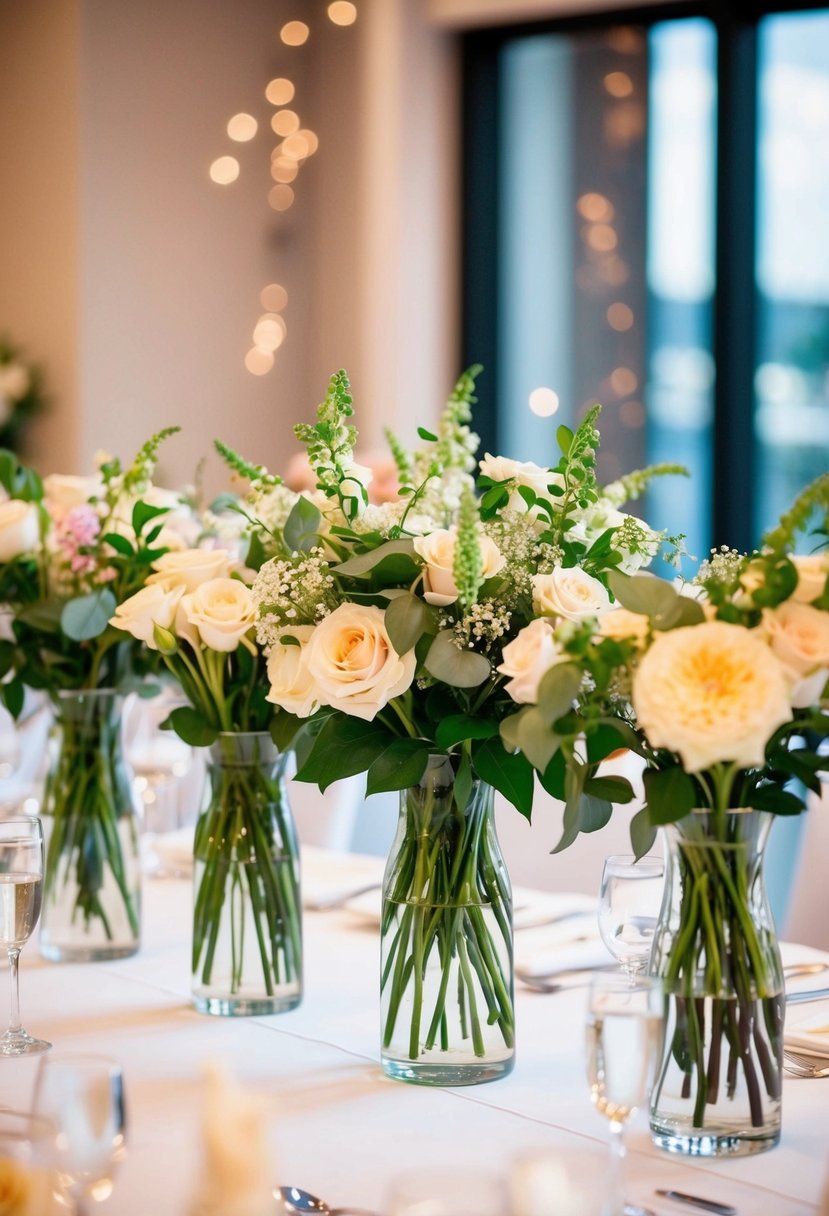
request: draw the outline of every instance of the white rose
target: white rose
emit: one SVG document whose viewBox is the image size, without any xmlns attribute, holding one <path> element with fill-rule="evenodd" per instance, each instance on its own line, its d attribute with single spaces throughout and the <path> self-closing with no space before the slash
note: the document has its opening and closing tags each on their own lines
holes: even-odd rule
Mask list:
<svg viewBox="0 0 829 1216">
<path fill-rule="evenodd" d="M 228 577 L 231 553 L 224 549 L 202 549 L 198 548 L 180 550 L 166 553 L 152 563 L 155 573 L 148 578 L 147 583 L 167 581 L 183 587 L 186 593 L 191 593 L 206 581 Z"/>
<path fill-rule="evenodd" d="M 51 474 L 44 478 L 44 505 L 51 516 L 61 518 L 71 509 L 100 496 L 103 490 L 103 482 L 99 476 L 83 477 L 71 475 Z"/>
<path fill-rule="evenodd" d="M 791 598 L 797 602 L 811 604 L 822 594 L 829 576 L 829 549 L 822 552 L 810 555 L 795 555 L 790 558 L 795 565 L 798 575 L 798 583 Z"/>
<path fill-rule="evenodd" d="M 424 597 L 427 602 L 436 606 L 447 606 L 458 598 L 458 589 L 454 580 L 453 568 L 457 534 L 456 527 L 446 529 L 437 529 L 425 536 L 417 537 L 413 542 L 415 551 L 421 556 L 426 564 L 423 571 Z M 492 539 L 482 533 L 478 537 L 482 561 L 482 577 L 486 579 L 498 573 L 505 566 L 505 560 Z"/>
<path fill-rule="evenodd" d="M 302 718 L 310 716 L 319 706 L 318 696 L 313 678 L 308 668 L 306 655 L 307 645 L 316 628 L 311 625 L 280 628 L 268 655 L 266 670 L 271 687 L 265 699 Z M 286 643 L 279 640 L 286 637 L 295 639 L 295 643 Z"/>
<path fill-rule="evenodd" d="M 592 616 L 598 616 L 612 608 L 608 592 L 600 581 L 589 575 L 579 567 L 564 568 L 559 566 L 549 574 L 532 576 L 534 611 L 540 615 L 553 615 L 576 621 Z"/>
<path fill-rule="evenodd" d="M 810 605 L 790 600 L 763 612 L 762 629 L 772 651 L 788 674 L 791 686 L 791 703 L 796 708 L 804 708 L 818 700 L 829 675 L 829 614 Z"/>
<path fill-rule="evenodd" d="M 183 587 L 159 582 L 146 585 L 132 596 L 117 606 L 115 614 L 108 622 L 115 627 L 124 630 L 153 650 L 157 649 L 154 639 L 154 625 L 168 630 L 173 627 L 179 602 L 184 592 Z"/>
<path fill-rule="evenodd" d="M 35 504 L 16 499 L 11 499 L 0 503 L 0 562 L 8 562 L 21 555 L 32 552 L 37 547 L 39 538 L 39 525 L 38 510 Z"/>
<path fill-rule="evenodd" d="M 11 401 L 17 401 L 24 397 L 28 391 L 31 383 L 30 373 L 26 367 L 18 363 L 12 362 L 0 366 L 0 398 L 5 398 Z"/>
<path fill-rule="evenodd" d="M 394 650 L 385 627 L 383 611 L 379 608 L 346 603 L 339 606 L 317 626 L 306 648 L 306 660 L 321 704 L 331 705 L 347 714 L 371 721 L 387 702 L 407 689 L 414 678 L 416 659 L 413 649 L 401 656 Z"/>
<path fill-rule="evenodd" d="M 633 676 L 632 702 L 638 723 L 654 748 L 666 747 L 680 756 L 686 771 L 694 774 L 722 761 L 732 762 L 745 769 L 764 765 L 766 743 L 778 727 L 791 719 L 789 691 L 784 670 L 764 641 L 761 632 L 715 620 L 660 633 L 642 658 Z"/>
<path fill-rule="evenodd" d="M 191 593 L 184 595 L 180 602 L 179 613 L 198 634 L 203 644 L 213 650 L 224 652 L 235 651 L 246 633 L 256 624 L 257 608 L 250 588 L 238 580 L 219 576 L 202 583 Z"/>
<path fill-rule="evenodd" d="M 511 491 L 509 505 L 514 509 L 527 511 L 527 505 L 517 491 L 519 486 L 529 487 L 540 497 L 550 501 L 554 501 L 548 490 L 549 485 L 563 485 L 561 476 L 532 462 L 520 462 L 501 456 L 496 456 L 486 453 L 484 459 L 479 462 L 480 473 L 496 482 L 513 481 L 516 487 Z"/>
<path fill-rule="evenodd" d="M 641 647 L 646 643 L 650 628 L 650 621 L 648 617 L 621 607 L 616 607 L 607 612 L 601 614 L 598 619 L 597 632 L 600 636 L 617 640 L 632 639 Z"/>
<path fill-rule="evenodd" d="M 543 676 L 551 667 L 566 657 L 559 649 L 555 640 L 552 623 L 543 619 L 535 619 L 520 632 L 503 650 L 503 662 L 496 668 L 499 672 L 510 677 L 504 688 L 515 702 L 522 703 L 535 703 L 538 698 L 538 687 Z"/>
</svg>

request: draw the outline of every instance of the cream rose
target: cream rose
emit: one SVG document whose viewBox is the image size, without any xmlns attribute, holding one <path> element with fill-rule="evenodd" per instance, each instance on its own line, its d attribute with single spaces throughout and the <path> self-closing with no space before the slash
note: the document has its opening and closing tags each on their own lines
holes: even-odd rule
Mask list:
<svg viewBox="0 0 829 1216">
<path fill-rule="evenodd" d="M 307 643 L 315 631 L 315 627 L 311 625 L 280 628 L 268 654 L 267 672 L 271 687 L 265 699 L 302 718 L 310 716 L 319 707 L 319 699 L 313 678 L 308 668 L 306 655 Z M 282 638 L 294 639 L 294 642 L 282 642 Z"/>
<path fill-rule="evenodd" d="M 810 555 L 794 555 L 791 559 L 796 568 L 798 575 L 798 583 L 791 598 L 796 602 L 811 604 L 822 594 L 829 576 L 829 549 L 822 552 Z"/>
<path fill-rule="evenodd" d="M 179 602 L 183 594 L 183 587 L 170 585 L 160 582 L 142 588 L 132 596 L 117 606 L 114 616 L 110 618 L 110 624 L 129 633 L 138 640 L 144 643 L 151 649 L 157 649 L 154 639 L 154 625 L 168 630 L 173 627 Z"/>
<path fill-rule="evenodd" d="M 231 554 L 226 549 L 205 549 L 196 548 L 178 550 L 164 554 L 152 563 L 155 573 L 148 578 L 147 583 L 166 581 L 171 584 L 182 586 L 186 593 L 192 593 L 201 585 L 210 580 L 227 578 L 230 567 Z"/>
<path fill-rule="evenodd" d="M 616 607 L 607 612 L 601 614 L 598 619 L 597 632 L 601 637 L 611 638 L 615 640 L 632 639 L 641 647 L 645 645 L 650 631 L 650 622 L 648 616 L 620 607 Z"/>
<path fill-rule="evenodd" d="M 510 506 L 515 509 L 526 511 L 528 506 L 517 491 L 520 486 L 531 488 L 540 497 L 550 501 L 549 485 L 562 485 L 561 476 L 532 462 L 521 462 L 501 456 L 496 456 L 486 453 L 484 459 L 479 462 L 480 473 L 496 482 L 513 481 L 515 487 L 510 494 Z"/>
<path fill-rule="evenodd" d="M 250 588 L 238 580 L 219 576 L 202 583 L 191 593 L 184 595 L 180 602 L 179 613 L 192 628 L 196 630 L 203 644 L 211 649 L 224 652 L 235 651 L 246 633 L 256 624 L 257 608 Z"/>
<path fill-rule="evenodd" d="M 306 648 L 306 661 L 321 704 L 331 705 L 347 714 L 371 721 L 387 702 L 407 689 L 414 678 L 416 659 L 413 650 L 401 656 L 394 650 L 385 627 L 383 610 L 375 607 L 346 603 L 338 607 L 317 626 Z"/>
<path fill-rule="evenodd" d="M 553 615 L 575 621 L 591 616 L 598 616 L 612 608 L 608 593 L 603 584 L 578 567 L 566 568 L 558 567 L 549 574 L 535 575 L 532 579 L 534 612 L 543 616 Z"/>
<path fill-rule="evenodd" d="M 457 534 L 457 528 L 439 529 L 413 540 L 414 549 L 426 564 L 423 571 L 424 597 L 428 603 L 437 606 L 445 606 L 455 602 L 458 596 L 458 589 L 454 580 L 453 568 Z M 492 539 L 482 533 L 478 537 L 482 561 L 482 576 L 486 579 L 498 573 L 505 566 L 505 560 Z"/>
<path fill-rule="evenodd" d="M 11 499 L 0 503 L 0 562 L 8 562 L 17 557 L 33 551 L 37 546 L 39 538 L 39 528 L 38 509 L 34 504 L 16 499 Z"/>
<path fill-rule="evenodd" d="M 653 747 L 665 747 L 679 754 L 686 772 L 697 773 L 725 760 L 746 768 L 762 766 L 766 743 L 777 728 L 792 717 L 785 671 L 757 631 L 716 620 L 659 634 L 641 660 L 633 678 L 632 701 L 637 720 Z"/>
<path fill-rule="evenodd" d="M 818 700 L 829 675 L 829 614 L 810 605 L 790 600 L 773 609 L 768 609 L 763 612 L 762 628 L 770 648 L 787 672 L 791 686 L 791 703 L 796 708 L 804 708 Z"/>
<path fill-rule="evenodd" d="M 103 482 L 99 476 L 83 477 L 71 475 L 52 474 L 44 478 L 44 503 L 50 515 L 56 518 L 61 518 L 74 507 L 88 502 L 92 499 L 100 496 L 103 489 Z"/>
<path fill-rule="evenodd" d="M 551 667 L 566 657 L 559 649 L 555 640 L 552 624 L 548 620 L 536 619 L 519 632 L 515 639 L 503 648 L 503 662 L 496 669 L 510 678 L 504 687 L 513 700 L 519 703 L 536 703 L 538 698 L 538 687 L 543 676 Z"/>
</svg>

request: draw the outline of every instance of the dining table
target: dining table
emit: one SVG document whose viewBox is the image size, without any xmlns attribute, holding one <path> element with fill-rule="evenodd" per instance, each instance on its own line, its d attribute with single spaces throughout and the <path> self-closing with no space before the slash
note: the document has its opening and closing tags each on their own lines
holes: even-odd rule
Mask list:
<svg viewBox="0 0 829 1216">
<path fill-rule="evenodd" d="M 330 1202 L 386 1214 L 393 1181 L 411 1172 L 486 1174 L 512 1185 L 538 1162 L 563 1162 L 595 1180 L 608 1172 L 607 1122 L 592 1108 L 585 1068 L 586 980 L 580 973 L 552 994 L 515 985 L 516 1057 L 513 1073 L 492 1083 L 450 1089 L 411 1084 L 385 1077 L 379 1061 L 379 889 L 348 900 L 336 895 L 380 882 L 384 863 L 377 857 L 306 848 L 303 852 L 304 997 L 298 1008 L 273 1016 L 217 1017 L 197 1013 L 190 1001 L 191 880 L 162 866 L 143 880 L 143 945 L 128 959 L 83 964 L 51 963 L 40 958 L 35 937 L 21 954 L 21 1008 L 27 1030 L 52 1042 L 54 1052 L 102 1053 L 117 1060 L 123 1071 L 127 1113 L 126 1150 L 109 1197 L 93 1206 L 103 1216 L 189 1216 L 206 1163 L 202 1119 L 209 1066 L 220 1065 L 262 1103 L 274 1184 L 300 1187 Z M 628 1128 L 627 1197 L 662 1216 L 693 1212 L 656 1191 L 679 1190 L 733 1207 L 740 1216 L 799 1216 L 820 1211 L 829 1160 L 829 1081 L 784 1076 L 782 1137 L 777 1148 L 755 1156 L 715 1159 L 668 1154 L 650 1144 L 646 1112 L 640 1111 Z M 516 959 L 595 957 L 595 914 L 585 896 L 523 891 L 516 895 Z M 39 1057 L 0 1058 L 0 1104 L 25 1108 L 31 1103 Z M 785 943 L 785 960 L 824 958 L 812 949 Z M 544 911 L 567 908 L 569 900 L 579 915 L 552 923 Z M 815 988 L 822 977 L 792 980 L 793 987 Z"/>
</svg>

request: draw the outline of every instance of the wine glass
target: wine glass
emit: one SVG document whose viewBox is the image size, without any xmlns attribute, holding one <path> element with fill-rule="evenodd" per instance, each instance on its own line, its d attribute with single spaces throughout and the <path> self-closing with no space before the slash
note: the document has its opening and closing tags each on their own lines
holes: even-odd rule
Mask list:
<svg viewBox="0 0 829 1216">
<path fill-rule="evenodd" d="M 9 960 L 11 987 L 10 1015 L 8 1029 L 0 1038 L 0 1055 L 13 1056 L 43 1052 L 52 1047 L 48 1041 L 32 1038 L 20 1024 L 18 967 L 20 951 L 35 929 L 41 910 L 43 871 L 43 835 L 40 820 L 29 816 L 0 820 L 0 944 L 6 948 Z"/>
<path fill-rule="evenodd" d="M 605 860 L 599 894 L 598 923 L 602 940 L 630 978 L 644 971 L 647 965 L 662 899 L 664 872 L 664 864 L 661 858 L 645 858 L 638 861 L 631 855 L 612 855 Z"/>
<path fill-rule="evenodd" d="M 0 1106 L 0 1207 L 5 1211 L 2 1200 L 11 1201 L 11 1210 L 16 1211 L 15 1199 L 21 1195 L 25 1212 L 46 1216 L 65 1210 L 63 1195 L 54 1166 L 54 1127 L 49 1121 L 26 1112 Z"/>
<path fill-rule="evenodd" d="M 661 983 L 656 979 L 635 974 L 631 976 L 596 972 L 591 982 L 586 1025 L 587 1053 L 587 1069 L 593 1104 L 609 1121 L 611 1157 L 607 1196 L 600 1216 L 647 1216 L 644 1209 L 625 1202 L 623 1184 L 625 1150 L 623 1130 L 630 1117 L 647 1099 L 654 1068 L 661 1046 L 663 1020 Z"/>
<path fill-rule="evenodd" d="M 88 1199 L 100 1203 L 112 1194 L 114 1168 L 124 1155 L 126 1124 L 122 1073 L 119 1064 L 105 1055 L 54 1054 L 41 1062 L 36 1082 L 33 1106 L 36 1113 L 53 1121 L 56 1129 L 56 1165 L 67 1191 L 75 1202 L 77 1216 L 86 1216 Z"/>
</svg>

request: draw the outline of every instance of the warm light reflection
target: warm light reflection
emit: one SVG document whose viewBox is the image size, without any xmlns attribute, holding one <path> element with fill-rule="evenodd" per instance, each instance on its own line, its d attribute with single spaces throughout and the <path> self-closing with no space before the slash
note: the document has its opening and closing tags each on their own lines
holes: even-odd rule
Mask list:
<svg viewBox="0 0 829 1216">
<path fill-rule="evenodd" d="M 610 379 L 610 383 L 615 393 L 620 396 L 627 396 L 633 393 L 638 386 L 638 379 L 635 373 L 631 369 L 624 367 L 617 367 L 611 374 Z"/>
<path fill-rule="evenodd" d="M 644 37 L 637 29 L 629 26 L 619 26 L 610 28 L 604 40 L 607 46 L 621 53 L 634 54 L 638 53 L 643 49 Z"/>
<path fill-rule="evenodd" d="M 213 182 L 224 185 L 232 183 L 239 177 L 240 169 L 238 160 L 231 156 L 222 156 L 213 161 L 209 170 L 209 176 Z"/>
<path fill-rule="evenodd" d="M 630 274 L 628 265 L 619 257 L 613 257 L 603 261 L 597 270 L 599 277 L 606 283 L 614 287 L 619 287 L 628 281 Z"/>
<path fill-rule="evenodd" d="M 599 252 L 608 252 L 616 248 L 619 240 L 615 231 L 609 224 L 594 224 L 586 229 L 584 234 L 586 243 L 593 249 Z"/>
<path fill-rule="evenodd" d="M 296 177 L 298 173 L 298 166 L 297 162 L 287 157 L 278 155 L 271 161 L 271 176 L 276 182 L 288 183 L 292 182 Z"/>
<path fill-rule="evenodd" d="M 610 327 L 618 332 L 625 332 L 631 329 L 634 324 L 634 315 L 632 309 L 627 305 L 620 302 L 616 302 L 607 309 L 607 319 Z"/>
<path fill-rule="evenodd" d="M 307 41 L 310 31 L 308 25 L 300 21 L 290 21 L 283 26 L 280 32 L 280 38 L 285 45 L 294 47 L 303 45 Z"/>
<path fill-rule="evenodd" d="M 266 88 L 265 93 L 267 100 L 272 104 L 278 106 L 285 105 L 294 99 L 295 92 L 295 88 L 292 82 L 286 78 L 276 78 L 271 80 Z"/>
<path fill-rule="evenodd" d="M 283 109 L 274 114 L 271 120 L 271 126 L 275 133 L 282 136 L 286 136 L 291 135 L 298 131 L 300 124 L 299 116 L 293 111 L 289 109 Z"/>
<path fill-rule="evenodd" d="M 288 185 L 284 184 L 280 184 L 272 187 L 268 194 L 268 202 L 272 209 L 279 211 L 284 211 L 290 208 L 294 201 L 294 190 Z"/>
<path fill-rule="evenodd" d="M 227 135 L 236 142 L 247 142 L 255 137 L 258 127 L 257 121 L 252 115 L 243 112 L 233 116 L 227 123 Z"/>
<path fill-rule="evenodd" d="M 272 314 L 265 314 L 257 323 L 253 332 L 253 340 L 256 348 L 263 351 L 274 352 L 280 347 L 287 333 L 287 329 L 282 318 Z"/>
<path fill-rule="evenodd" d="M 271 352 L 258 349 L 255 347 L 247 352 L 244 362 L 247 369 L 252 375 L 263 375 L 270 371 L 274 364 L 274 358 Z"/>
<path fill-rule="evenodd" d="M 605 196 L 599 193 L 591 192 L 580 196 L 576 205 L 579 212 L 584 218 L 592 222 L 609 222 L 614 218 L 615 210 L 613 206 Z"/>
<path fill-rule="evenodd" d="M 611 96 L 618 98 L 622 98 L 631 96 L 634 90 L 633 82 L 627 73 L 619 71 L 615 71 L 607 74 L 604 78 L 603 83 L 606 90 Z"/>
<path fill-rule="evenodd" d="M 550 417 L 559 409 L 560 401 L 557 393 L 549 387 L 540 387 L 533 390 L 529 395 L 529 406 L 531 411 L 539 417 Z"/>
<path fill-rule="evenodd" d="M 328 6 L 327 12 L 330 20 L 335 24 L 341 26 L 348 26 L 354 23 L 357 18 L 357 10 L 356 5 L 348 0 L 334 0 Z"/>
<path fill-rule="evenodd" d="M 282 142 L 280 149 L 281 154 L 293 160 L 297 161 L 306 158 L 309 154 L 309 144 L 305 137 L 298 133 L 287 137 Z"/>
<path fill-rule="evenodd" d="M 260 295 L 260 301 L 263 308 L 272 313 L 278 313 L 287 306 L 288 298 L 288 294 L 286 290 L 282 285 L 273 283 L 266 286 L 262 291 Z"/>
<path fill-rule="evenodd" d="M 621 421 L 624 426 L 634 429 L 641 428 L 645 422 L 645 410 L 642 402 L 635 400 L 630 400 L 623 403 L 619 408 L 619 416 Z"/>
<path fill-rule="evenodd" d="M 304 140 L 307 146 L 307 150 L 304 155 L 309 156 L 313 155 L 318 150 L 319 144 L 319 139 L 314 131 L 306 128 L 303 128 L 296 132 L 297 137 Z"/>
</svg>

